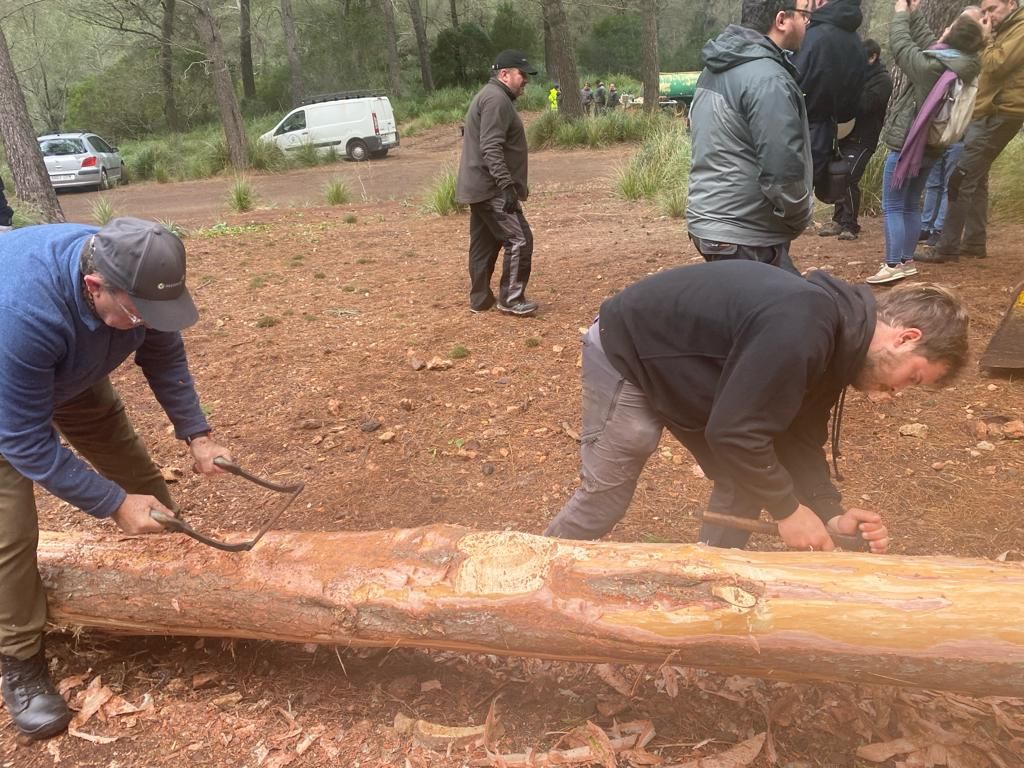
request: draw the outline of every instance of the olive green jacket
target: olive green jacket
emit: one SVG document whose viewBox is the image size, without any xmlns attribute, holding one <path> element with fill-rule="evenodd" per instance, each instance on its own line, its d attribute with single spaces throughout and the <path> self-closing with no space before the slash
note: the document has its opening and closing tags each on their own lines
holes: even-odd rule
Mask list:
<svg viewBox="0 0 1024 768">
<path fill-rule="evenodd" d="M 974 119 L 991 116 L 995 116 L 1024 119 L 1024 12 L 1017 10 L 1002 22 L 997 31 L 993 43 L 982 53 L 982 69 L 975 106 Z"/>
<path fill-rule="evenodd" d="M 920 107 L 939 78 L 947 68 L 967 84 L 978 77 L 981 67 L 977 55 L 961 53 L 953 49 L 927 50 L 936 40 L 920 12 L 899 12 L 894 15 L 891 27 L 890 43 L 892 59 L 903 74 L 891 101 L 881 137 L 887 147 L 898 152 L 902 149 L 908 132 Z"/>
</svg>

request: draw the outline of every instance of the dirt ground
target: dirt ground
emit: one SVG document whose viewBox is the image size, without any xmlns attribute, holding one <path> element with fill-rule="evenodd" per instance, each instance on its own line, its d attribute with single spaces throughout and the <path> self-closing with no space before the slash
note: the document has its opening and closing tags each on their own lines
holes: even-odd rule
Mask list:
<svg viewBox="0 0 1024 768">
<path fill-rule="evenodd" d="M 224 180 L 177 185 L 133 185 L 110 194 L 119 213 L 170 218 L 189 227 L 190 278 L 202 319 L 185 334 L 192 370 L 217 435 L 253 472 L 306 481 L 306 489 L 282 525 L 299 530 L 330 531 L 409 527 L 438 522 L 540 533 L 575 488 L 579 421 L 578 339 L 605 297 L 651 272 L 698 260 L 679 222 L 613 197 L 609 178 L 630 150 L 546 151 L 531 155 L 533 194 L 526 207 L 537 241 L 530 295 L 542 308 L 534 319 L 469 313 L 466 300 L 467 218 L 429 216 L 419 210 L 419 196 L 457 149 L 454 131 L 439 129 L 380 162 L 252 178 L 265 210 L 234 216 L 223 210 Z M 916 690 L 837 684 L 790 684 L 676 668 L 618 668 L 405 649 L 385 651 L 187 638 L 133 638 L 58 630 L 47 639 L 56 677 L 74 705 L 101 708 L 73 734 L 42 744 L 21 744 L 5 716 L 0 736 L 0 768 L 39 766 L 363 766 L 463 766 L 485 757 L 483 750 L 431 752 L 393 729 L 396 713 L 452 727 L 483 724 L 492 701 L 504 732 L 497 749 L 505 755 L 576 745 L 562 737 L 588 722 L 611 733 L 614 722 L 649 721 L 657 734 L 644 751 L 619 758 L 619 765 L 831 767 L 1024 766 L 1024 700 L 967 697 Z M 850 393 L 842 433 L 845 499 L 886 513 L 897 554 L 1024 559 L 1024 441 L 1004 438 L 999 425 L 1024 417 L 1024 386 L 1018 377 L 982 375 L 973 364 L 960 382 L 940 391 L 914 391 L 875 401 Z M 158 463 L 181 476 L 171 489 L 196 527 L 234 532 L 257 527 L 266 512 L 233 482 L 198 479 L 139 373 L 127 364 L 113 378 Z M 666 437 L 645 471 L 631 509 L 611 538 L 624 541 L 695 541 L 697 512 L 710 490 L 680 445 Z M 1024 273 L 1024 227 L 994 225 L 987 260 L 922 268 L 922 276 L 958 287 L 970 307 L 974 353 L 979 355 Z M 882 252 L 880 220 L 868 219 L 861 240 L 849 243 L 806 235 L 793 245 L 796 263 L 859 281 L 876 269 Z M 369 199 L 341 207 L 308 206 L 328 176 L 362 177 Z M 41 493 L 42 527 L 52 530 L 114 531 Z M 94 194 L 61 195 L 70 219 L 87 220 Z M 414 370 L 409 358 L 453 360 L 447 370 Z M 924 424 L 923 436 L 900 436 L 901 425 Z M 774 550 L 779 543 L 756 536 L 753 547 Z"/>
</svg>

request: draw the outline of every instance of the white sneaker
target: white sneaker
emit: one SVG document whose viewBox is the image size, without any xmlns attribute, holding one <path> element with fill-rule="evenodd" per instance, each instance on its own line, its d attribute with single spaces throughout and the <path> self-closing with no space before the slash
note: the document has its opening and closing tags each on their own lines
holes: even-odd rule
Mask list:
<svg viewBox="0 0 1024 768">
<path fill-rule="evenodd" d="M 872 276 L 866 278 L 866 282 L 870 284 L 885 284 L 897 281 L 908 277 L 912 274 L 916 274 L 916 268 L 910 267 L 914 270 L 913 273 L 907 273 L 904 269 L 904 265 L 890 266 L 886 264 L 882 264 L 880 269 Z"/>
<path fill-rule="evenodd" d="M 913 260 L 903 263 L 899 266 L 904 277 L 908 277 L 910 276 L 917 275 L 918 271 Z"/>
</svg>

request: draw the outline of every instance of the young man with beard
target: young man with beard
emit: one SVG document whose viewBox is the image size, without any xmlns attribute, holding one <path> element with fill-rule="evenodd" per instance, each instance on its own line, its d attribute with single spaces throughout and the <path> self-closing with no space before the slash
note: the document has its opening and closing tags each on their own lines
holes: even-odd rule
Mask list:
<svg viewBox="0 0 1024 768">
<path fill-rule="evenodd" d="M 744 0 L 741 25 L 732 25 L 702 50 L 705 68 L 699 77 L 691 110 L 692 164 L 686 213 L 689 237 L 706 261 L 743 259 L 763 262 L 797 272 L 789 255 L 790 242 L 810 223 L 813 214 L 812 169 L 806 110 L 794 68 L 789 62 L 789 52 L 799 48 L 811 14 L 808 0 Z"/>
<path fill-rule="evenodd" d="M 528 198 L 528 151 L 525 130 L 514 105 L 516 98 L 522 94 L 529 80 L 537 71 L 520 51 L 504 50 L 496 57 L 490 81 L 474 96 L 465 118 L 463 146 L 456 190 L 456 201 L 470 206 L 470 244 L 469 248 L 470 310 L 481 313 L 496 305 L 499 311 L 516 316 L 533 315 L 539 306 L 526 298 L 526 288 L 531 272 L 533 235 L 520 203 Z M 498 254 L 503 246 L 504 256 L 499 295 L 496 300 L 490 284 Z"/>
<path fill-rule="evenodd" d="M 888 550 L 888 532 L 878 513 L 841 506 L 841 494 L 832 483 L 824 450 L 830 413 L 849 385 L 866 392 L 896 392 L 907 387 L 936 385 L 954 377 L 966 362 L 968 317 L 958 298 L 943 286 L 910 284 L 875 298 L 868 286 L 853 286 L 817 270 L 806 279 L 758 262 L 728 261 L 677 268 L 648 277 L 604 302 L 598 319 L 583 338 L 583 428 L 581 434 L 581 486 L 549 525 L 546 535 L 571 539 L 596 539 L 608 533 L 625 514 L 646 461 L 656 449 L 665 427 L 691 452 L 714 485 L 708 510 L 755 519 L 763 508 L 777 521 L 783 541 L 793 549 L 832 550 L 829 530 L 847 534 L 860 533 L 876 554 Z M 750 534 L 705 523 L 699 539 L 715 546 L 742 547 Z M 838 430 L 833 431 L 833 460 L 838 450 Z"/>
</svg>

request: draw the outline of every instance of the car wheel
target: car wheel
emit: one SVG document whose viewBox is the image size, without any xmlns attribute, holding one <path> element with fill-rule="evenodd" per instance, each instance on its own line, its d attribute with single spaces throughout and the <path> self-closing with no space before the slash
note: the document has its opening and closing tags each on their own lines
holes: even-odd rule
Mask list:
<svg viewBox="0 0 1024 768">
<path fill-rule="evenodd" d="M 98 191 L 106 190 L 110 190 L 110 182 L 106 170 L 101 168 L 100 176 L 100 180 L 97 186 Z"/>
<path fill-rule="evenodd" d="M 369 156 L 369 151 L 365 142 L 359 139 L 353 139 L 347 146 L 347 153 L 350 159 L 358 162 L 365 161 Z"/>
<path fill-rule="evenodd" d="M 372 158 L 376 159 L 385 158 L 388 154 L 388 148 L 382 148 L 382 149 L 374 151 L 370 153 Z"/>
</svg>

